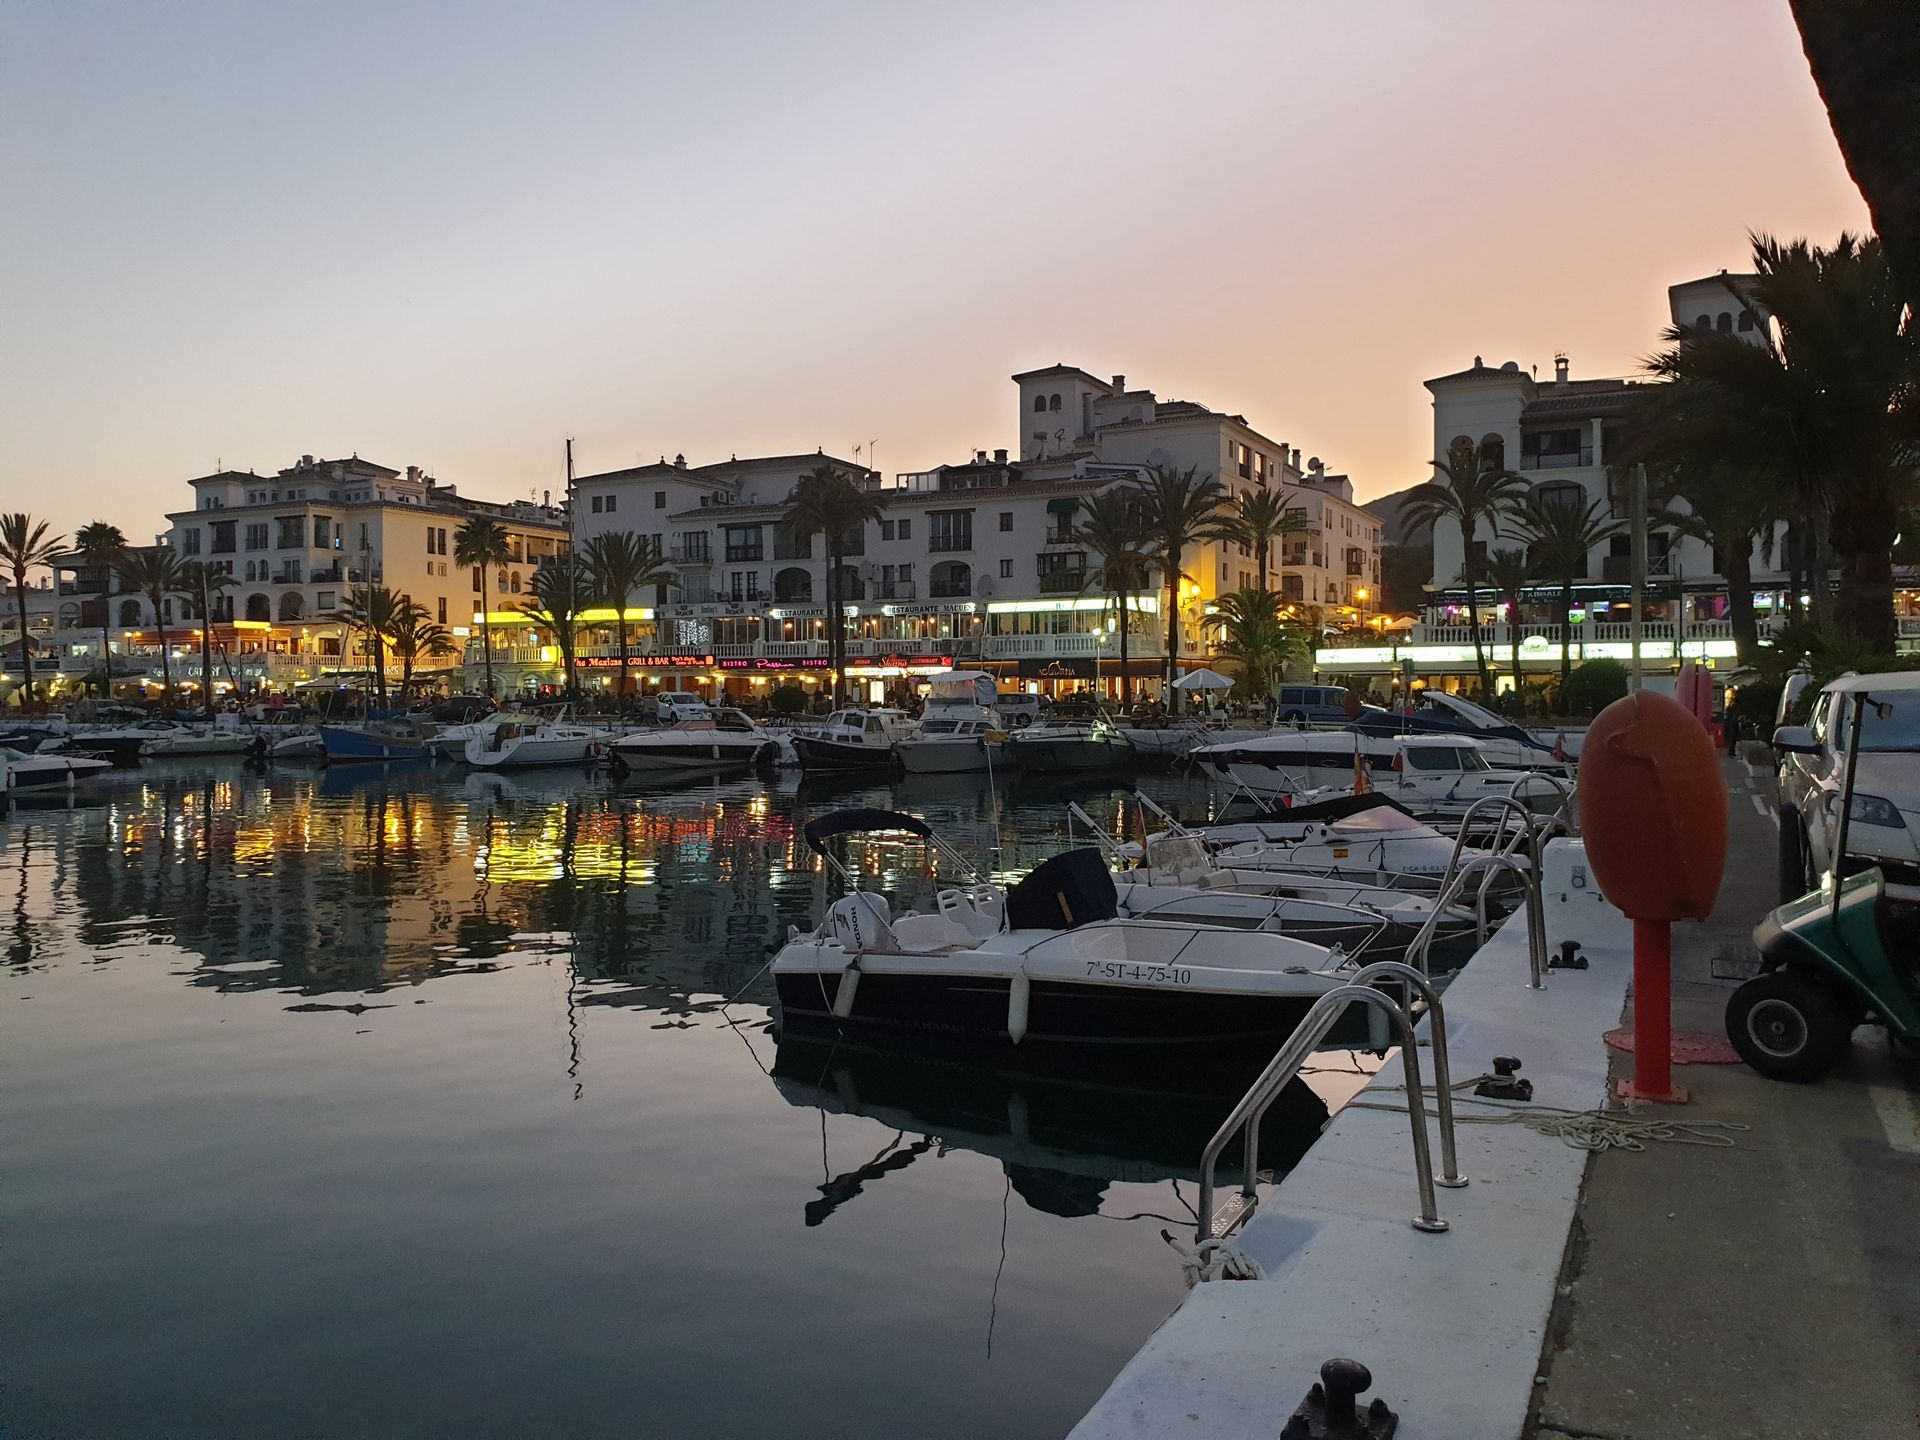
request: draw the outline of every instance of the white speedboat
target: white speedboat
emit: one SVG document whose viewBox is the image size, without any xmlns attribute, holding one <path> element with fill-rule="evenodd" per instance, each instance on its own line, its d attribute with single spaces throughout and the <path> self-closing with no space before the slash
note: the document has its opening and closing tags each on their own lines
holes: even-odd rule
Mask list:
<svg viewBox="0 0 1920 1440">
<path fill-rule="evenodd" d="M 1369 734 L 1422 734 L 1463 735 L 1478 742 L 1492 765 L 1511 769 L 1542 769 L 1565 773 L 1569 763 L 1577 759 L 1584 729 L 1552 733 L 1552 738 L 1524 729 L 1483 706 L 1465 698 L 1430 689 L 1417 693 L 1412 705 L 1386 711 L 1368 710 L 1352 727 Z"/>
<path fill-rule="evenodd" d="M 792 742 L 802 768 L 810 770 L 829 769 L 861 769 L 891 766 L 896 742 L 910 733 L 911 721 L 904 711 L 891 708 L 849 709 L 833 712 L 822 727 L 793 733 Z"/>
<path fill-rule="evenodd" d="M 1124 767 L 1135 762 L 1137 754 L 1110 720 L 1096 711 L 1081 713 L 1058 709 L 1032 725 L 1009 733 L 1005 747 L 1006 756 L 1025 770 L 1037 772 L 1086 771 Z"/>
<path fill-rule="evenodd" d="M 1135 753 L 1145 760 L 1167 762 L 1187 756 L 1195 749 L 1216 738 L 1204 721 L 1194 717 L 1162 716 L 1113 717 L 1113 722 L 1122 737 Z"/>
<path fill-rule="evenodd" d="M 740 770 L 775 761 L 779 742 L 738 709 L 722 708 L 660 728 L 632 731 L 621 735 L 609 746 L 613 764 L 636 773 L 711 773 Z"/>
<path fill-rule="evenodd" d="M 267 741 L 267 757 L 273 761 L 297 761 L 323 759 L 326 754 L 325 744 L 317 727 L 299 727 L 277 726 L 263 733 Z"/>
<path fill-rule="evenodd" d="M 1464 808 L 1482 796 L 1513 794 L 1516 786 L 1536 785 L 1543 799 L 1554 787 L 1538 777 L 1548 770 L 1492 768 L 1479 741 L 1463 735 L 1425 734 L 1375 735 L 1352 730 L 1311 732 L 1285 729 L 1212 743 L 1193 750 L 1193 759 L 1258 796 L 1327 797 L 1351 789 L 1362 773 L 1370 790 L 1388 794 L 1411 810 Z"/>
<path fill-rule="evenodd" d="M 156 734 L 143 749 L 142 756 L 149 759 L 172 758 L 198 758 L 243 755 L 252 747 L 252 736 L 238 729 L 224 729 L 212 727 L 179 725 Z"/>
<path fill-rule="evenodd" d="M 30 754 L 10 748 L 0 748 L 0 788 L 9 793 L 36 790 L 71 789 L 79 784 L 113 768 L 112 762 L 103 759 L 52 752 Z"/>
<path fill-rule="evenodd" d="M 543 720 L 520 719 L 503 722 L 489 736 L 469 738 L 464 748 L 464 762 L 477 769 L 491 770 L 574 765 L 583 767 L 593 759 L 605 738 L 600 732 L 581 726 Z"/>
<path fill-rule="evenodd" d="M 1002 763 L 1005 734 L 992 707 L 996 693 L 994 678 L 980 671 L 949 671 L 931 677 L 929 695 L 919 725 L 896 742 L 895 752 L 904 770 L 911 774 L 965 773 L 992 770 Z"/>
<path fill-rule="evenodd" d="M 895 1037 L 916 1045 L 982 1050 L 1027 1064 L 1081 1064 L 1149 1053 L 1162 1062 L 1217 1063 L 1227 1056 L 1268 1059 L 1320 996 L 1344 982 L 1338 959 L 1323 947 L 1283 934 L 1120 916 L 1113 879 L 1096 848 L 1056 854 L 1008 891 L 978 881 L 938 891 L 932 912 L 895 911 L 883 895 L 857 888 L 833 902 L 817 930 L 793 930 L 772 963 L 783 1032 Z M 855 884 L 826 846 L 837 835 L 902 831 L 917 836 L 964 875 L 971 867 L 921 820 L 898 812 L 850 809 L 816 819 L 802 830 L 806 843 Z"/>
<path fill-rule="evenodd" d="M 536 717 L 503 710 L 472 720 L 437 726 L 426 738 L 426 747 L 435 757 L 459 761 L 464 760 L 467 743 L 475 739 L 490 741 L 501 726 L 510 723 L 531 723 Z"/>
</svg>

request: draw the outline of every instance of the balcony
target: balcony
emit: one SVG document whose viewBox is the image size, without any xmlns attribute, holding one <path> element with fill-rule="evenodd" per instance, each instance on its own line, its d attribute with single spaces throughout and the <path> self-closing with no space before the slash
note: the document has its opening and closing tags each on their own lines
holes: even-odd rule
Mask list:
<svg viewBox="0 0 1920 1440">
<path fill-rule="evenodd" d="M 755 587 L 737 587 L 727 592 L 724 599 L 731 603 L 759 603 L 767 601 L 771 598 L 767 593 Z"/>
<path fill-rule="evenodd" d="M 1632 561 L 1630 556 L 1607 555 L 1603 559 L 1603 577 L 1606 581 L 1624 584 L 1630 583 L 1632 578 Z M 1647 556 L 1647 577 L 1663 577 L 1671 574 L 1671 552 Z M 1583 574 L 1572 578 L 1580 580 L 1588 578 Z"/>
<path fill-rule="evenodd" d="M 1048 528 L 1044 535 L 1043 544 L 1050 547 L 1064 545 L 1085 544 L 1071 526 Z"/>
<path fill-rule="evenodd" d="M 984 656 L 989 659 L 1048 658 L 1119 658 L 1118 633 L 1105 631 L 1034 635 L 990 635 L 984 638 Z M 1156 652 L 1152 640 L 1136 635 L 1129 645 L 1129 658 L 1147 658 Z"/>
<path fill-rule="evenodd" d="M 1348 561 L 1345 566 L 1346 576 L 1360 578 L 1365 576 L 1365 567 L 1364 562 Z"/>
<path fill-rule="evenodd" d="M 724 551 L 725 561 L 729 564 L 758 563 L 764 559 L 764 547 L 758 543 L 753 545 L 727 546 Z"/>
<path fill-rule="evenodd" d="M 811 535 L 802 541 L 795 541 L 784 537 L 780 532 L 776 531 L 772 554 L 775 561 L 808 560 L 813 559 L 813 544 Z"/>
<path fill-rule="evenodd" d="M 340 566 L 336 565 L 329 568 L 312 571 L 309 577 L 310 583 L 340 583 L 343 577 L 343 572 Z"/>
<path fill-rule="evenodd" d="M 912 600 L 917 598 L 917 581 L 880 581 L 872 587 L 873 597 L 882 600 Z M 943 593 L 941 589 L 935 588 L 929 591 L 930 598 L 939 598 Z"/>
<path fill-rule="evenodd" d="M 759 654 L 769 658 L 786 659 L 825 658 L 829 649 L 825 640 L 802 640 L 798 641 L 764 641 L 759 648 Z"/>
<path fill-rule="evenodd" d="M 671 548 L 668 557 L 669 563 L 684 566 L 704 566 L 712 563 L 711 548 L 704 544 L 690 546 L 676 546 Z"/>
<path fill-rule="evenodd" d="M 1058 570 L 1042 573 L 1038 578 L 1038 587 L 1041 594 L 1075 594 L 1085 589 L 1088 582 L 1088 571 L 1083 570 Z"/>
<path fill-rule="evenodd" d="M 970 535 L 935 537 L 929 540 L 928 549 L 930 553 L 959 553 L 970 552 L 972 548 Z"/>
<path fill-rule="evenodd" d="M 971 578 L 965 580 L 944 582 L 932 582 L 928 591 L 929 600 L 967 598 L 972 595 Z"/>
<path fill-rule="evenodd" d="M 1583 446 L 1577 451 L 1562 451 L 1540 454 L 1522 454 L 1519 466 L 1520 471 L 1590 466 L 1594 463 L 1592 446 Z"/>
<path fill-rule="evenodd" d="M 278 585 L 285 584 L 303 584 L 301 574 L 297 571 L 284 571 L 274 574 L 271 578 L 271 583 Z"/>
</svg>

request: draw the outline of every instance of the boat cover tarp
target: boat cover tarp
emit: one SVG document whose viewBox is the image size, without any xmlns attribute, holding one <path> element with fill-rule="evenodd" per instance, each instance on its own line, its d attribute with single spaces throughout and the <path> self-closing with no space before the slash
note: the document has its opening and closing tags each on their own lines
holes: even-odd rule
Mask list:
<svg viewBox="0 0 1920 1440">
<path fill-rule="evenodd" d="M 932 839 L 933 832 L 925 822 L 909 814 L 875 808 L 862 807 L 836 811 L 808 822 L 803 829 L 803 837 L 808 846 L 817 853 L 825 854 L 824 842 L 836 836 L 853 833 L 904 831 L 925 839 Z"/>
<path fill-rule="evenodd" d="M 1100 920 L 1115 918 L 1118 912 L 1117 888 L 1099 848 L 1085 847 L 1062 852 L 1043 862 L 1007 892 L 1006 911 L 1008 929 L 1064 930 Z"/>
</svg>

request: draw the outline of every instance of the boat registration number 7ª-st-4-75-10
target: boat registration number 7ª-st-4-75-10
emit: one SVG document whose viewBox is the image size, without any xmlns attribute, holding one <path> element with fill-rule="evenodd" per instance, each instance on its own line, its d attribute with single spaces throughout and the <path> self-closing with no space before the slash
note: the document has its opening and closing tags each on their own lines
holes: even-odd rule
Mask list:
<svg viewBox="0 0 1920 1440">
<path fill-rule="evenodd" d="M 1154 965 L 1145 965 L 1113 961 L 1090 961 L 1085 962 L 1087 978 L 1134 981 L 1153 984 L 1189 985 L 1192 981 L 1192 969 Z"/>
</svg>

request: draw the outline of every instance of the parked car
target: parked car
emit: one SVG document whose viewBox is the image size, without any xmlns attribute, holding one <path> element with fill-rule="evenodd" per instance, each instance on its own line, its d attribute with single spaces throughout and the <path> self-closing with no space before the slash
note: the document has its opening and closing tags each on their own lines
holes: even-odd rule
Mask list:
<svg viewBox="0 0 1920 1440">
<path fill-rule="evenodd" d="M 671 724 L 683 720 L 708 715 L 709 707 L 698 693 L 673 690 L 662 690 L 646 697 L 643 703 L 643 713 L 663 724 Z"/>
<path fill-rule="evenodd" d="M 1279 692 L 1276 704 L 1276 719 L 1283 724 L 1323 724 L 1344 725 L 1354 718 L 1349 708 L 1349 691 L 1343 687 L 1286 685 Z"/>
<path fill-rule="evenodd" d="M 1889 899 L 1920 904 L 1920 740 L 1920 671 L 1847 676 L 1829 683 L 1813 698 L 1807 726 L 1779 726 L 1773 741 L 1779 768 L 1779 881 L 1782 904 L 1815 888 L 1819 877 L 1833 869 L 1839 802 L 1847 780 L 1850 710 L 1847 697 L 1863 690 L 1887 708 L 1866 707 L 1857 756 L 1853 798 L 1842 874 L 1878 865 L 1885 876 Z"/>
<path fill-rule="evenodd" d="M 997 695 L 992 705 L 1003 725 L 1009 728 L 1023 728 L 1038 719 L 1042 709 L 1041 696 L 1032 693 L 1001 691 Z"/>
</svg>

